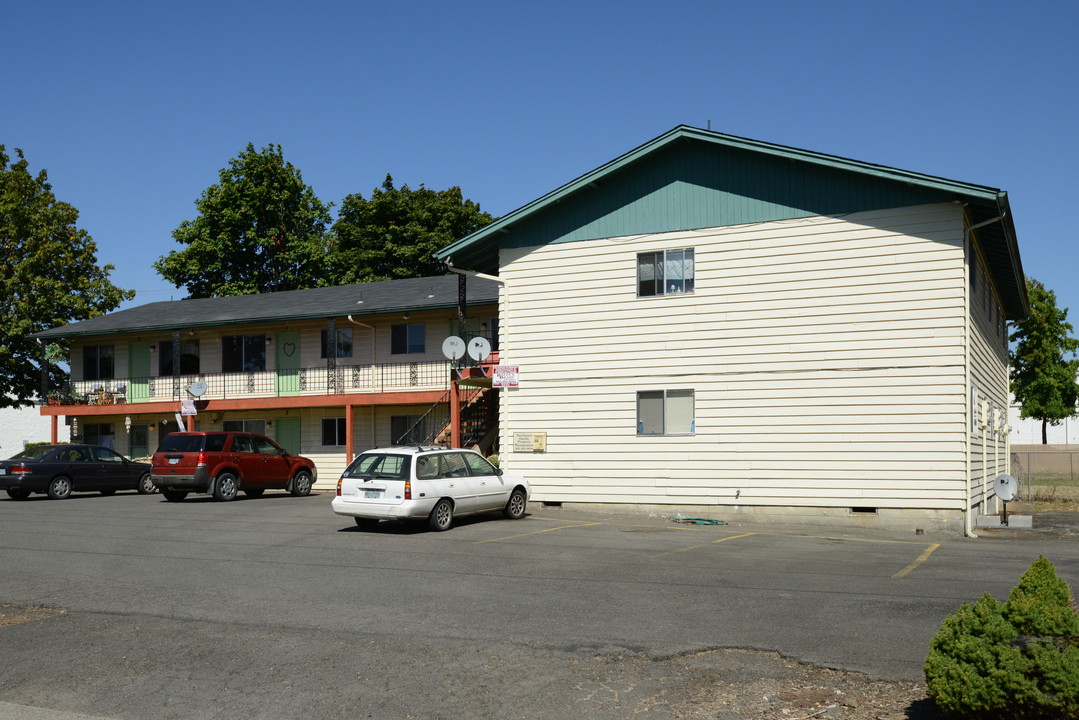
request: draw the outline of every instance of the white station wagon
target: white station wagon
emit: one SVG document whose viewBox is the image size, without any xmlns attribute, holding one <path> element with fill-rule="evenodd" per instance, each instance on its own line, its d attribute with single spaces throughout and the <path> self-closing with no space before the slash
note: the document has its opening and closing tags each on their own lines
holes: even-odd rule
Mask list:
<svg viewBox="0 0 1079 720">
<path fill-rule="evenodd" d="M 354 517 L 356 524 L 365 529 L 373 528 L 381 520 L 426 519 L 431 529 L 441 531 L 449 529 L 454 517 L 500 509 L 507 518 L 518 519 L 524 516 L 531 489 L 524 477 L 503 473 L 476 451 L 435 447 L 395 446 L 369 450 L 356 457 L 341 475 L 331 507 L 336 514 Z"/>
</svg>

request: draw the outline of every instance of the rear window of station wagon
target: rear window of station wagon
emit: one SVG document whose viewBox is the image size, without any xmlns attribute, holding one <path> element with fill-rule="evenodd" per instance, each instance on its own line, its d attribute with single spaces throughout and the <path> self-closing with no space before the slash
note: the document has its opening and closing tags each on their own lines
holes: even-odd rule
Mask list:
<svg viewBox="0 0 1079 720">
<path fill-rule="evenodd" d="M 376 478 L 408 479 L 409 473 L 411 456 L 384 454 L 366 454 L 358 457 L 343 473 L 343 477 L 356 478 Z"/>
</svg>

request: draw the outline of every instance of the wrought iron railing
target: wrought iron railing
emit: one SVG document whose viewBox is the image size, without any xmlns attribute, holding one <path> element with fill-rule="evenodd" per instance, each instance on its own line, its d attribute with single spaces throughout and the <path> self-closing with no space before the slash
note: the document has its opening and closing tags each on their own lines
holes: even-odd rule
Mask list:
<svg viewBox="0 0 1079 720">
<path fill-rule="evenodd" d="M 497 394 L 480 387 L 462 387 L 461 406 L 461 447 L 468 447 L 481 441 L 497 420 Z M 450 409 L 451 393 L 447 392 L 401 436 L 393 440 L 394 444 L 403 445 L 449 445 L 450 427 Z"/>
<path fill-rule="evenodd" d="M 308 367 L 290 370 L 225 373 L 202 373 L 195 375 L 181 375 L 177 384 L 174 376 L 157 376 L 99 380 L 74 381 L 59 394 L 59 404 L 114 404 L 178 400 L 188 398 L 187 389 L 198 380 L 207 385 L 200 399 L 227 399 L 284 396 L 390 392 L 397 391 L 446 389 L 449 382 L 449 365 L 445 360 L 406 363 L 387 363 L 371 365 L 338 365 L 332 372 L 325 366 Z"/>
</svg>

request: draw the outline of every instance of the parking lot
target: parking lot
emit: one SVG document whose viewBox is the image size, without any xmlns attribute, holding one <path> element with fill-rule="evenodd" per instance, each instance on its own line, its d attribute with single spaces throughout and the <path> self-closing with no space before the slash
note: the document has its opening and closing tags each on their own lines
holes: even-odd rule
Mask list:
<svg viewBox="0 0 1079 720">
<path fill-rule="evenodd" d="M 0 674 L 0 703 L 117 718 L 264 717 L 626 717 L 649 707 L 656 717 L 708 675 L 702 653 L 723 647 L 768 650 L 823 666 L 856 670 L 881 679 L 919 680 L 928 643 L 948 613 L 987 592 L 1002 600 L 1038 553 L 1046 554 L 1072 588 L 1079 587 L 1079 545 L 1074 538 L 1000 532 L 979 539 L 744 523 L 699 527 L 643 515 L 583 512 L 534 505 L 520 522 L 489 516 L 461 519 L 445 534 L 387 522 L 368 532 L 329 511 L 330 494 L 295 499 L 281 492 L 222 504 L 198 496 L 180 504 L 126 493 L 110 497 L 83 494 L 65 501 L 0 501 L 0 603 L 63 609 L 46 619 L 0 627 L 5 662 Z"/>
</svg>

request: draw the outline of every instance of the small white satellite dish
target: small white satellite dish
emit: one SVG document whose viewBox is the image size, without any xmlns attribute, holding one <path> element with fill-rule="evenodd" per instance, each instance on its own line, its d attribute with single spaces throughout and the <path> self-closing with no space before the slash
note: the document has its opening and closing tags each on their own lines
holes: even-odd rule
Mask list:
<svg viewBox="0 0 1079 720">
<path fill-rule="evenodd" d="M 470 357 L 478 362 L 482 362 L 491 354 L 491 346 L 489 341 L 482 337 L 476 337 L 468 342 L 468 353 Z"/>
<path fill-rule="evenodd" d="M 1018 493 L 1018 482 L 1015 477 L 1008 474 L 1001 474 L 994 479 L 994 491 L 998 498 L 1005 502 L 1009 502 L 1015 499 Z"/>
<path fill-rule="evenodd" d="M 450 336 L 443 342 L 442 349 L 444 356 L 451 360 L 457 360 L 463 357 L 466 351 L 466 344 L 459 336 Z"/>
<path fill-rule="evenodd" d="M 207 383 L 204 381 L 197 381 L 190 384 L 187 389 L 187 392 L 194 397 L 199 397 L 205 393 L 207 389 Z"/>
</svg>

